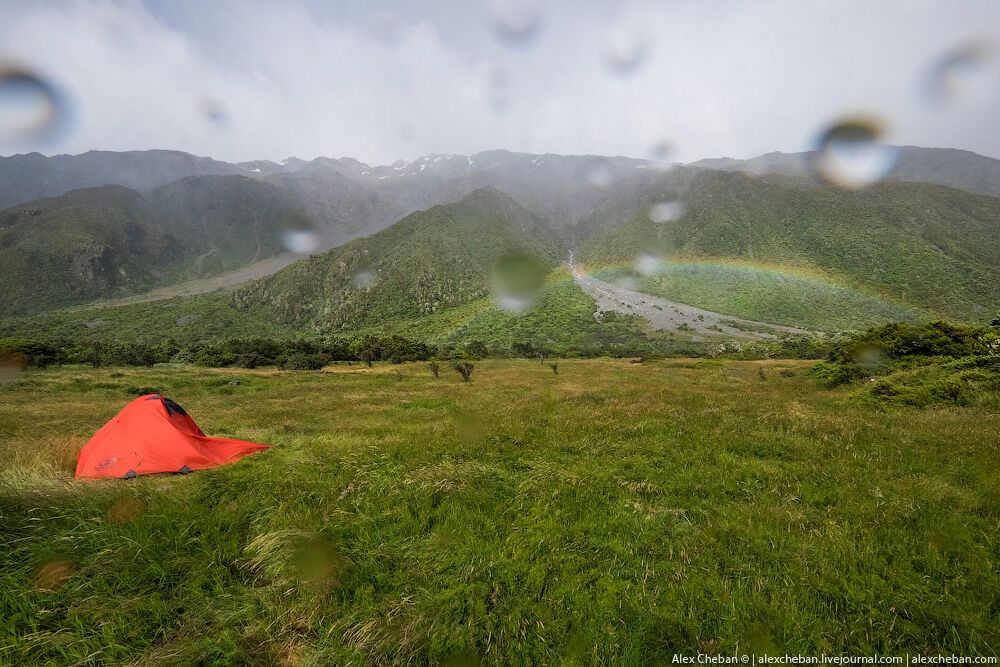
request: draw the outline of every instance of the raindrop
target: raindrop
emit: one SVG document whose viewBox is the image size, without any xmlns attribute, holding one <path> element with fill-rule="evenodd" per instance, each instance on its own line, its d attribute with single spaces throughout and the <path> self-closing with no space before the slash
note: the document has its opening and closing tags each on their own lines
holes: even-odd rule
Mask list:
<svg viewBox="0 0 1000 667">
<path fill-rule="evenodd" d="M 72 562 L 67 560 L 57 560 L 43 564 L 37 571 L 34 578 L 35 588 L 40 591 L 50 592 L 55 590 L 59 587 L 74 574 L 76 569 Z"/>
<path fill-rule="evenodd" d="M 613 278 L 611 282 L 619 287 L 630 290 L 637 290 L 639 285 L 637 277 L 630 272 L 630 273 L 621 274 Z"/>
<path fill-rule="evenodd" d="M 110 520 L 117 524 L 125 524 L 130 522 L 142 515 L 145 511 L 146 507 L 144 502 L 140 499 L 135 497 L 126 497 L 117 501 L 109 508 L 107 513 Z"/>
<path fill-rule="evenodd" d="M 513 312 L 522 312 L 531 306 L 540 294 L 546 273 L 546 269 L 542 262 L 532 255 L 519 250 L 505 252 L 494 265 L 492 280 L 493 299 L 501 309 Z"/>
<path fill-rule="evenodd" d="M 992 44 L 984 41 L 966 44 L 947 52 L 930 66 L 924 84 L 924 92 L 928 101 L 932 106 L 940 108 L 957 103 L 972 103 L 984 100 L 990 93 L 1000 87 L 1000 61 L 996 47 Z"/>
<path fill-rule="evenodd" d="M 476 442 L 482 440 L 485 435 L 486 430 L 482 419 L 474 413 L 462 410 L 454 410 L 451 415 L 454 422 L 456 433 L 461 440 L 467 442 Z"/>
<path fill-rule="evenodd" d="M 26 359 L 19 353 L 11 351 L 4 351 L 0 350 L 0 387 L 8 384 L 12 384 L 20 373 L 26 366 Z"/>
<path fill-rule="evenodd" d="M 872 346 L 864 346 L 854 352 L 853 359 L 858 366 L 866 372 L 870 374 L 874 374 L 880 371 L 884 367 L 888 360 L 886 354 L 882 349 Z"/>
<path fill-rule="evenodd" d="M 879 140 L 884 131 L 878 123 L 867 119 L 849 119 L 834 124 L 821 135 L 817 144 L 817 152 L 813 159 L 813 168 L 819 177 L 833 186 L 846 190 L 856 190 L 874 184 L 887 176 L 895 165 L 897 157 L 896 147 L 883 144 Z"/>
<path fill-rule="evenodd" d="M 354 274 L 351 279 L 352 283 L 359 289 L 368 289 L 373 285 L 376 279 L 376 273 L 372 270 L 365 269 Z"/>
<path fill-rule="evenodd" d="M 539 31 L 541 22 L 541 13 L 536 0 L 491 0 L 489 7 L 495 35 L 502 44 L 510 48 L 523 48 L 531 45 L 535 40 Z"/>
<path fill-rule="evenodd" d="M 375 38 L 382 43 L 389 46 L 393 46 L 398 43 L 400 28 L 397 19 L 392 15 L 385 13 L 381 13 L 376 18 L 372 26 L 372 33 Z"/>
<path fill-rule="evenodd" d="M 673 146 L 668 140 L 661 140 L 654 143 L 650 148 L 650 157 L 655 160 L 664 161 L 668 159 L 673 152 Z"/>
<path fill-rule="evenodd" d="M 198 99 L 198 108 L 202 116 L 211 123 L 219 125 L 224 125 L 228 120 L 228 115 L 225 108 L 220 101 L 214 98 L 206 96 Z"/>
<path fill-rule="evenodd" d="M 501 114 L 507 110 L 509 103 L 509 81 L 508 76 L 505 70 L 499 67 L 493 67 L 487 75 L 486 90 L 487 104 L 494 113 Z"/>
<path fill-rule="evenodd" d="M 614 179 L 614 173 L 611 164 L 606 161 L 600 161 L 592 166 L 588 172 L 587 179 L 591 185 L 599 187 L 605 187 L 611 184 Z"/>
<path fill-rule="evenodd" d="M 652 163 L 649 168 L 662 172 L 668 171 L 674 167 L 674 163 L 669 161 L 674 151 L 673 146 L 668 140 L 662 140 L 653 144 L 649 149 L 648 156 Z"/>
<path fill-rule="evenodd" d="M 0 64 L 0 144 L 37 144 L 55 140 L 66 125 L 66 109 L 61 96 L 55 87 L 40 77 L 21 67 Z"/>
<path fill-rule="evenodd" d="M 677 220 L 683 217 L 686 212 L 686 208 L 682 202 L 674 200 L 672 201 L 664 201 L 654 204 L 649 211 L 649 217 L 652 222 L 657 223 L 663 223 Z"/>
<path fill-rule="evenodd" d="M 638 273 L 644 276 L 654 275 L 662 272 L 665 268 L 665 264 L 662 257 L 655 255 L 643 253 L 637 256 L 635 263 L 635 268 Z"/>
<path fill-rule="evenodd" d="M 606 45 L 605 52 L 605 60 L 612 73 L 624 77 L 632 74 L 642 63 L 648 51 L 648 42 L 642 35 L 635 31 L 622 29 L 612 33 Z"/>
<path fill-rule="evenodd" d="M 316 251 L 320 246 L 319 236 L 315 232 L 306 230 L 291 230 L 284 233 L 282 239 L 283 243 L 288 250 L 298 254 L 308 254 Z"/>
<path fill-rule="evenodd" d="M 322 238 L 314 229 L 309 220 L 303 216 L 295 215 L 285 221 L 284 230 L 281 236 L 282 243 L 289 251 L 299 254 L 309 254 L 318 250 L 322 243 Z"/>
</svg>

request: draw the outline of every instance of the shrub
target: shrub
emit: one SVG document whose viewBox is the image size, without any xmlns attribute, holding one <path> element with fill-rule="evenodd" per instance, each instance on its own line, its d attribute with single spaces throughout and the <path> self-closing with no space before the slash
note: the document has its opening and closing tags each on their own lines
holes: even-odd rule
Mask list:
<svg viewBox="0 0 1000 667">
<path fill-rule="evenodd" d="M 53 364 L 63 363 L 64 359 L 59 345 L 26 339 L 5 338 L 0 340 L 0 356 L 8 357 L 12 359 L 17 359 L 19 364 L 29 367 L 44 368 Z"/>
<path fill-rule="evenodd" d="M 970 355 L 989 354 L 999 341 L 995 333 L 984 327 L 971 327 L 938 321 L 920 325 L 904 323 L 893 323 L 874 328 L 835 344 L 826 356 L 829 360 L 839 362 L 856 362 L 874 351 L 890 359 L 901 359 L 907 357 L 935 357 L 940 356 L 956 358 Z"/>
<path fill-rule="evenodd" d="M 825 361 L 820 361 L 809 370 L 810 374 L 816 377 L 825 385 L 829 387 L 833 387 L 837 386 L 858 380 L 868 375 L 863 368 L 854 363 L 840 363 Z"/>
<path fill-rule="evenodd" d="M 463 382 L 467 383 L 471 381 L 471 376 L 475 366 L 471 363 L 466 361 L 467 362 L 456 362 L 453 366 L 454 370 L 461 375 Z"/>
<path fill-rule="evenodd" d="M 439 365 L 436 361 L 431 361 L 428 365 L 429 370 L 435 378 L 439 378 Z"/>
<path fill-rule="evenodd" d="M 223 367 L 233 365 L 237 358 L 234 354 L 216 349 L 207 349 L 198 353 L 194 359 L 194 363 L 199 366 L 208 367 Z"/>
<path fill-rule="evenodd" d="M 234 365 L 239 368 L 252 369 L 256 368 L 262 364 L 260 355 L 253 353 L 245 353 L 237 356 L 235 360 Z"/>
<path fill-rule="evenodd" d="M 383 348 L 379 339 L 372 335 L 366 335 L 352 340 L 349 347 L 352 355 L 356 360 L 364 362 L 368 367 L 372 366 L 373 362 L 382 358 L 383 352 Z"/>
<path fill-rule="evenodd" d="M 284 370 L 321 370 L 329 361 L 327 355 L 320 353 L 292 352 L 292 353 L 281 356 L 277 363 L 278 368 Z"/>
</svg>

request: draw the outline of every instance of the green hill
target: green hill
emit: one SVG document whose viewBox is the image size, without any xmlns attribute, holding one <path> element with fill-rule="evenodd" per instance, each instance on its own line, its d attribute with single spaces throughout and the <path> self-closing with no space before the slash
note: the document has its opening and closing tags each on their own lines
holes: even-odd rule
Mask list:
<svg viewBox="0 0 1000 667">
<path fill-rule="evenodd" d="M 514 273 L 535 273 L 538 282 L 562 260 L 562 247 L 557 237 L 538 219 L 506 195 L 490 187 L 477 190 L 456 203 L 437 206 L 408 216 L 385 230 L 302 261 L 237 290 L 233 300 L 240 310 L 259 312 L 285 324 L 307 324 L 320 332 L 335 332 L 374 326 L 390 321 L 431 314 L 489 296 L 495 272 L 507 262 Z"/>
<path fill-rule="evenodd" d="M 186 278 L 212 275 L 285 251 L 282 238 L 287 231 L 309 225 L 302 212 L 286 192 L 273 185 L 237 176 L 190 177 L 142 194 L 117 185 L 80 190 L 0 211 L 0 315 L 19 315 L 92 300 L 128 295 Z"/>
<path fill-rule="evenodd" d="M 792 178 L 773 176 L 758 178 L 739 173 L 685 170 L 684 174 L 626 192 L 606 204 L 576 228 L 577 258 L 593 267 L 629 269 L 639 256 L 700 260 L 716 258 L 737 260 L 770 270 L 777 280 L 788 273 L 814 275 L 819 281 L 857 292 L 862 296 L 852 308 L 865 308 L 863 301 L 877 302 L 887 319 L 895 318 L 892 309 L 932 313 L 967 321 L 980 320 L 1000 309 L 1000 199 L 922 183 L 887 183 L 853 193 L 816 187 Z M 750 318 L 762 316 L 750 306 L 754 300 L 730 274 L 706 272 L 687 277 L 688 288 L 672 290 L 661 280 L 641 278 L 640 289 L 659 283 L 658 293 L 696 305 Z M 802 289 L 808 282 L 786 280 L 767 289 L 781 292 L 790 311 L 811 310 L 809 319 L 796 321 L 816 326 L 832 308 L 845 308 L 847 301 L 817 299 L 815 289 Z M 687 213 L 675 220 L 651 221 L 648 211 L 660 201 L 681 201 Z M 698 291 L 724 294 L 726 298 L 691 299 Z M 753 282 L 759 290 L 768 275 L 759 275 Z M 837 328 L 840 323 L 836 317 L 821 323 Z M 866 325 L 882 318 L 876 317 L 861 318 Z M 696 289 L 690 286 L 699 279 L 704 285 Z"/>
</svg>

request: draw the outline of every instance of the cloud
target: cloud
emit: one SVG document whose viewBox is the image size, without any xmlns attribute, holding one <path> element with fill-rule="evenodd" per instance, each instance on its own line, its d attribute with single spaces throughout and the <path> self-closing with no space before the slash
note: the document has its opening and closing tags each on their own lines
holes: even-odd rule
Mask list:
<svg viewBox="0 0 1000 667">
<path fill-rule="evenodd" d="M 883 3 L 763 1 L 752 3 L 538 3 L 541 16 L 535 40 L 516 50 L 496 41 L 488 7 L 462 2 L 388 4 L 374 10 L 365 2 L 339 11 L 328 3 L 288 2 L 148 3 L 83 0 L 18 4 L 0 29 L 0 58 L 25 63 L 67 92 L 77 121 L 57 150 L 173 148 L 229 160 L 347 155 L 382 163 L 428 153 L 467 153 L 499 147 L 536 152 L 647 155 L 657 142 L 669 141 L 681 161 L 720 155 L 747 157 L 772 150 L 803 150 L 826 125 L 844 115 L 863 113 L 884 118 L 891 142 L 962 147 L 1000 157 L 1000 135 L 993 130 L 992 111 L 1000 100 L 1000 78 L 973 102 L 935 109 L 921 97 L 927 73 L 944 53 L 974 39 L 999 39 L 981 27 L 1000 25 L 1000 4 L 985 2 L 934 3 L 897 0 Z"/>
</svg>

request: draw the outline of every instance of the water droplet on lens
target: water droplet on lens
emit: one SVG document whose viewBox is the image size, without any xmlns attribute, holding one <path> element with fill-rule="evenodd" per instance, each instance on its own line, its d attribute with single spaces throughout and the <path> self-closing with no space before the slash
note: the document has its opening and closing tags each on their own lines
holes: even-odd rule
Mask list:
<svg viewBox="0 0 1000 667">
<path fill-rule="evenodd" d="M 541 13 L 536 0 L 491 0 L 489 7 L 495 35 L 502 44 L 510 48 L 523 48 L 531 45 L 537 37 L 541 22 Z"/>
<path fill-rule="evenodd" d="M 592 165 L 587 175 L 587 179 L 590 184 L 599 187 L 605 187 L 611 184 L 614 179 L 614 173 L 611 164 L 603 160 L 593 165 Z"/>
<path fill-rule="evenodd" d="M 494 67 L 489 72 L 487 76 L 486 89 L 487 104 L 494 113 L 500 114 L 504 113 L 507 109 L 509 101 L 509 83 L 508 76 L 505 70 L 499 67 Z"/>
<path fill-rule="evenodd" d="M 985 41 L 962 45 L 941 56 L 928 70 L 924 84 L 924 93 L 930 105 L 937 108 L 941 108 L 956 104 L 981 102 L 1000 87 L 1000 50 L 993 44 Z"/>
<path fill-rule="evenodd" d="M 34 578 L 35 588 L 40 591 L 51 592 L 58 588 L 75 573 L 76 569 L 73 563 L 67 560 L 56 560 L 45 563 L 37 570 Z"/>
<path fill-rule="evenodd" d="M 284 221 L 284 229 L 281 235 L 281 242 L 289 251 L 299 254 L 309 254 L 319 250 L 322 244 L 322 237 L 313 227 L 311 223 L 305 216 L 293 215 Z"/>
<path fill-rule="evenodd" d="M 399 25 L 397 19 L 392 15 L 385 13 L 381 13 L 376 18 L 372 26 L 372 35 L 379 41 L 389 46 L 393 46 L 399 42 Z"/>
<path fill-rule="evenodd" d="M 26 359 L 19 353 L 11 351 L 0 351 L 0 386 L 13 383 L 26 366 Z"/>
<path fill-rule="evenodd" d="M 821 179 L 834 186 L 846 190 L 855 190 L 874 184 L 887 176 L 895 165 L 898 151 L 895 147 L 881 143 L 882 127 L 876 122 L 865 119 L 849 119 L 833 125 L 821 135 L 817 144 L 817 152 L 813 159 L 813 169 Z"/>
<path fill-rule="evenodd" d="M 492 280 L 493 298 L 500 308 L 512 312 L 521 312 L 529 308 L 537 299 L 542 289 L 547 269 L 536 257 L 520 250 L 514 250 L 503 253 L 494 266 Z"/>
<path fill-rule="evenodd" d="M 287 249 L 294 253 L 303 254 L 308 254 L 316 251 L 320 246 L 319 236 L 314 232 L 293 230 L 285 232 L 282 238 L 283 243 Z"/>
<path fill-rule="evenodd" d="M 652 163 L 649 167 L 657 171 L 664 172 L 668 171 L 673 168 L 674 164 L 670 160 L 674 151 L 673 146 L 668 140 L 662 140 L 653 144 L 649 149 L 648 156 Z"/>
<path fill-rule="evenodd" d="M 648 43 L 642 35 L 633 30 L 620 29 L 612 33 L 606 45 L 605 54 L 605 60 L 612 73 L 623 77 L 632 74 L 642 63 L 648 51 Z"/>
<path fill-rule="evenodd" d="M 884 367 L 888 360 L 887 356 L 883 350 L 879 348 L 871 346 L 865 346 L 854 352 L 853 359 L 862 369 L 871 374 L 875 374 Z"/>
<path fill-rule="evenodd" d="M 649 209 L 649 217 L 652 222 L 657 223 L 663 223 L 680 219 L 686 214 L 686 208 L 682 202 L 674 200 L 675 201 L 664 201 L 656 203 Z"/>
<path fill-rule="evenodd" d="M 208 121 L 215 124 L 222 125 L 228 121 L 228 115 L 224 107 L 220 101 L 214 98 L 205 96 L 199 99 L 198 105 L 201 115 Z"/>
<path fill-rule="evenodd" d="M 482 419 L 474 413 L 455 409 L 451 414 L 456 428 L 456 432 L 460 439 L 466 442 L 475 442 L 481 440 L 485 434 L 485 426 Z"/>
<path fill-rule="evenodd" d="M 637 256 L 635 263 L 635 268 L 638 273 L 644 276 L 653 275 L 662 272 L 665 268 L 665 263 L 662 257 L 645 253 Z"/>
<path fill-rule="evenodd" d="M 653 144 L 650 149 L 650 157 L 655 160 L 664 161 L 668 159 L 673 152 L 673 145 L 667 140 L 660 140 Z"/>
<path fill-rule="evenodd" d="M 376 277 L 376 272 L 372 270 L 361 270 L 352 276 L 352 282 L 358 289 L 367 289 L 375 283 Z"/>
<path fill-rule="evenodd" d="M 143 514 L 146 508 L 145 504 L 141 499 L 134 497 L 126 497 L 119 500 L 108 509 L 108 516 L 111 521 L 118 524 L 123 524 L 131 522 Z"/>
<path fill-rule="evenodd" d="M 625 289 L 634 290 L 638 290 L 638 280 L 634 275 L 628 274 L 623 274 L 615 277 L 611 282 L 614 284 Z"/>
<path fill-rule="evenodd" d="M 35 145 L 56 139 L 66 124 L 66 109 L 61 95 L 53 85 L 24 68 L 0 64 L 0 145 Z"/>
</svg>

